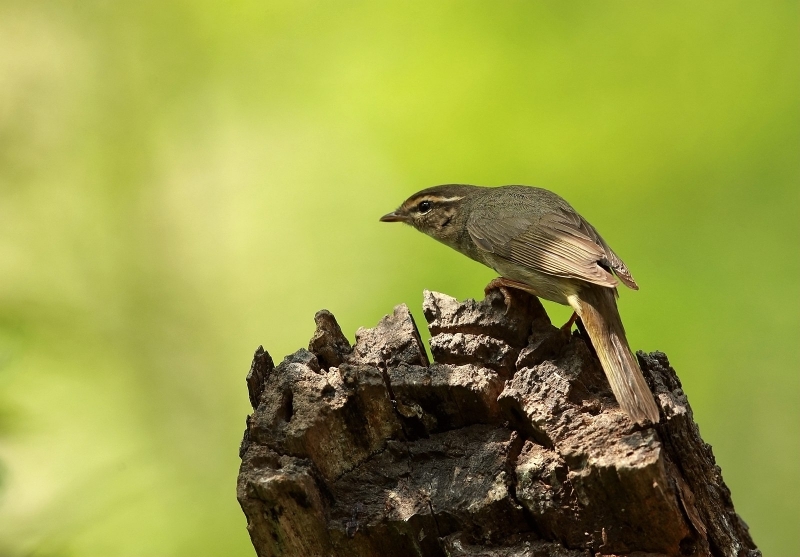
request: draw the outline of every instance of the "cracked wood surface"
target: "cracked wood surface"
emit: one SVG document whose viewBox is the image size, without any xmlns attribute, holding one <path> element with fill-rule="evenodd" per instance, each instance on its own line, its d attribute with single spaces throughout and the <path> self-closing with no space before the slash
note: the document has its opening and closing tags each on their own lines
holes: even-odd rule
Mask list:
<svg viewBox="0 0 800 557">
<path fill-rule="evenodd" d="M 315 317 L 317 327 L 307 350 L 300 349 L 277 366 L 262 348 L 257 349 L 247 382 L 254 413 L 249 416 L 240 452 L 242 459 L 237 493 L 258 556 L 482 556 L 575 557 L 618 555 L 748 557 L 760 556 L 733 504 L 709 445 L 703 442 L 679 380 L 663 353 L 637 354 L 660 409 L 662 422 L 654 427 L 637 427 L 619 410 L 594 353 L 579 333 L 569 335 L 552 326 L 537 298 L 514 290 L 507 299 L 494 289 L 481 301 L 459 301 L 442 294 L 425 291 L 423 309 L 431 334 L 431 364 L 407 306 L 399 305 L 373 329 L 359 329 L 352 347 L 331 314 L 323 309 Z"/>
</svg>

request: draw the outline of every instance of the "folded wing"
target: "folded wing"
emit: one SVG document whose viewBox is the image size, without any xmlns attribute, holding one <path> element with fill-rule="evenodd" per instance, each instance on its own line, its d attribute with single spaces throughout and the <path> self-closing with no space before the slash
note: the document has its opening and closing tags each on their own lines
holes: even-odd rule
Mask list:
<svg viewBox="0 0 800 557">
<path fill-rule="evenodd" d="M 478 214 L 466 225 L 470 236 L 479 247 L 514 262 L 551 275 L 578 279 L 610 288 L 616 287 L 617 282 L 612 272 L 629 288 L 639 288 L 626 266 L 590 224 L 575 212 L 560 208 L 543 216 L 536 222 L 525 217 L 483 218 Z"/>
</svg>

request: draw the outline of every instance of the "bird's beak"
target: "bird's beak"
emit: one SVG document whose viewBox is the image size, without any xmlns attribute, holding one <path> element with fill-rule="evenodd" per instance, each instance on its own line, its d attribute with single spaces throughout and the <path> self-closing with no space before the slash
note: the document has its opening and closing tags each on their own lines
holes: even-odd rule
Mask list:
<svg viewBox="0 0 800 557">
<path fill-rule="evenodd" d="M 407 222 L 407 217 L 398 213 L 396 210 L 392 212 L 387 214 L 378 219 L 382 222 Z"/>
</svg>

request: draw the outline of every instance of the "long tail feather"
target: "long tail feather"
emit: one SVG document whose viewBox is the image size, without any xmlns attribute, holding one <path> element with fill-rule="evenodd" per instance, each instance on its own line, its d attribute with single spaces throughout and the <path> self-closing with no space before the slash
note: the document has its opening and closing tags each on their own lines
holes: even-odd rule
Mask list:
<svg viewBox="0 0 800 557">
<path fill-rule="evenodd" d="M 569 302 L 582 321 L 588 332 L 614 394 L 621 407 L 634 422 L 641 424 L 647 421 L 658 423 L 659 413 L 653 396 L 629 347 L 616 304 L 614 289 L 597 286 L 589 286 L 569 298 Z"/>
</svg>

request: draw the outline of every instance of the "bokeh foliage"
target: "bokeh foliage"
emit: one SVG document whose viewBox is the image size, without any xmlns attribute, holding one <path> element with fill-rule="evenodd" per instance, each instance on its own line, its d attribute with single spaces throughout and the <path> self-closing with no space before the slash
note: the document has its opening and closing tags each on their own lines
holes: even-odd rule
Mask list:
<svg viewBox="0 0 800 557">
<path fill-rule="evenodd" d="M 260 342 L 278 359 L 308 342 L 317 308 L 332 309 L 350 338 L 359 325 L 371 326 L 396 303 L 407 302 L 421 323 L 421 289 L 441 290 L 462 298 L 478 296 L 492 273 L 409 229 L 376 221 L 416 189 L 447 182 L 540 184 L 560 193 L 597 226 L 630 267 L 643 289 L 622 294 L 621 308 L 634 349 L 666 350 L 683 381 L 706 440 L 712 444 L 739 511 L 766 555 L 798 555 L 800 429 L 798 200 L 800 141 L 797 2 L 730 2 L 387 2 L 137 1 L 1 1 L 0 6 L 0 390 L 0 554 L 40 556 L 253 555 L 234 493 L 238 446 L 248 408 L 244 380 L 251 354 Z M 566 309 L 548 305 L 556 322 L 566 318 Z"/>
</svg>

